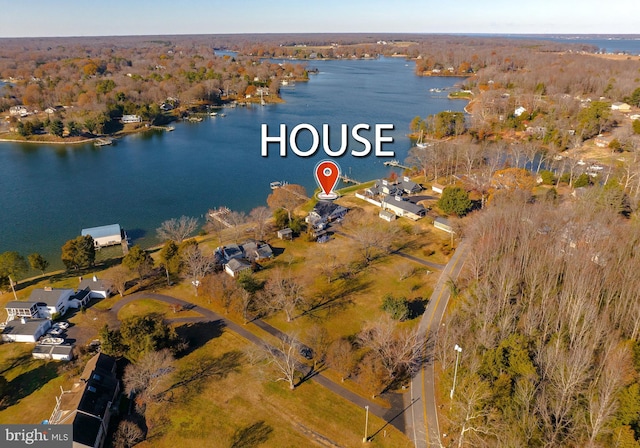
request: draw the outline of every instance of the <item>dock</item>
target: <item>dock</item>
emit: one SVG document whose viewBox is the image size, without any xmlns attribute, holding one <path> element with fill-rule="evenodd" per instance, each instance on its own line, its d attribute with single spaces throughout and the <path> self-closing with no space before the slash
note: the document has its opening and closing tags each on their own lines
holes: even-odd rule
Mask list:
<svg viewBox="0 0 640 448">
<path fill-rule="evenodd" d="M 103 146 L 112 145 L 113 143 L 113 139 L 109 138 L 96 138 L 94 142 L 94 146 L 100 147 Z"/>
<path fill-rule="evenodd" d="M 386 166 L 396 167 L 404 169 L 411 169 L 410 167 L 403 165 L 397 160 L 394 159 L 394 160 L 384 162 L 383 164 Z"/>
<path fill-rule="evenodd" d="M 213 209 L 208 211 L 208 217 L 217 221 L 221 223 L 227 228 L 231 228 L 234 226 L 228 222 L 225 218 L 232 211 L 228 208 L 223 206 L 217 209 Z"/>
<path fill-rule="evenodd" d="M 351 183 L 355 185 L 359 185 L 363 182 L 360 182 L 347 176 L 348 175 L 340 175 L 340 177 L 339 177 L 341 181 L 347 184 Z"/>
</svg>

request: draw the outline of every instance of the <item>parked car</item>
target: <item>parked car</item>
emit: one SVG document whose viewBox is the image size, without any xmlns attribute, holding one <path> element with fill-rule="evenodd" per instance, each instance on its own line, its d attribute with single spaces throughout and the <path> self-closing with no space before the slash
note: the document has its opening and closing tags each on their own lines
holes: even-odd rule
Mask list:
<svg viewBox="0 0 640 448">
<path fill-rule="evenodd" d="M 299 351 L 300 355 L 304 357 L 305 359 L 310 360 L 313 358 L 313 354 L 312 349 L 306 346 L 302 346 Z"/>
</svg>

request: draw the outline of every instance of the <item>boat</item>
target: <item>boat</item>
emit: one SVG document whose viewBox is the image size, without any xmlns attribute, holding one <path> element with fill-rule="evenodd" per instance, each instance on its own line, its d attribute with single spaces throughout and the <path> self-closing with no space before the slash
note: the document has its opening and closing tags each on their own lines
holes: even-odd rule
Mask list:
<svg viewBox="0 0 640 448">
<path fill-rule="evenodd" d="M 165 129 L 165 131 L 170 132 L 175 130 L 175 127 L 173 126 L 167 126 Z"/>
<path fill-rule="evenodd" d="M 40 344 L 51 345 L 59 345 L 64 343 L 64 339 L 63 338 L 49 337 L 44 337 L 40 342 Z"/>
<path fill-rule="evenodd" d="M 423 131 L 421 131 L 417 143 L 416 141 L 416 146 L 419 148 L 427 148 L 428 146 L 428 144 L 427 143 L 423 141 Z"/>
<path fill-rule="evenodd" d="M 270 188 L 273 190 L 284 186 L 288 184 L 286 181 L 275 181 L 270 183 Z"/>
<path fill-rule="evenodd" d="M 225 113 L 222 113 L 217 116 L 224 117 L 227 115 Z"/>
<path fill-rule="evenodd" d="M 216 112 L 210 112 L 209 116 L 210 115 L 211 117 L 215 117 L 219 114 Z"/>
</svg>

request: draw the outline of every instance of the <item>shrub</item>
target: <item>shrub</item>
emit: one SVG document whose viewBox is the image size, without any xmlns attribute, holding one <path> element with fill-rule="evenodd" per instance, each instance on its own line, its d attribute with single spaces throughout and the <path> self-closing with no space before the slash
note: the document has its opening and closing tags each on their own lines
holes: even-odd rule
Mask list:
<svg viewBox="0 0 640 448">
<path fill-rule="evenodd" d="M 402 321 L 408 318 L 410 313 L 409 304 L 408 300 L 404 297 L 395 298 L 391 295 L 387 295 L 383 300 L 383 305 L 382 303 L 381 309 L 389 314 L 394 320 Z"/>
</svg>

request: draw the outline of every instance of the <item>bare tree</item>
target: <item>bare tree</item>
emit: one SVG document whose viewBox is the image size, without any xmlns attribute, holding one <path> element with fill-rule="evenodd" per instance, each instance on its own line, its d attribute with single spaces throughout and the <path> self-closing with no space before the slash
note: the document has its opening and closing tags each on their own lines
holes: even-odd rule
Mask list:
<svg viewBox="0 0 640 448">
<path fill-rule="evenodd" d="M 185 268 L 188 278 L 190 278 L 195 290 L 195 295 L 197 296 L 200 283 L 204 276 L 214 268 L 215 264 L 215 258 L 211 255 L 206 255 L 196 246 L 189 246 L 184 252 L 182 256 Z"/>
<path fill-rule="evenodd" d="M 309 346 L 313 349 L 314 357 L 313 355 L 314 369 L 316 368 L 318 363 L 324 362 L 329 348 L 332 342 L 328 330 L 324 327 L 318 324 L 315 324 L 307 330 L 307 339 Z"/>
<path fill-rule="evenodd" d="M 265 233 L 267 229 L 269 219 L 271 218 L 271 211 L 266 207 L 263 206 L 252 209 L 250 213 L 249 217 L 254 227 L 255 231 L 255 238 L 259 240 L 264 239 Z"/>
<path fill-rule="evenodd" d="M 162 222 L 160 227 L 156 229 L 157 234 L 159 239 L 163 241 L 171 240 L 179 244 L 191 235 L 196 230 L 198 223 L 197 218 L 189 217 L 183 215 L 179 218 L 175 218 Z"/>
<path fill-rule="evenodd" d="M 300 345 L 294 336 L 285 334 L 281 340 L 277 347 L 265 344 L 264 351 L 267 356 L 267 362 L 274 367 L 278 375 L 276 381 L 283 381 L 287 382 L 291 390 L 295 389 L 295 376 L 297 360 L 297 356 L 299 351 Z"/>
<path fill-rule="evenodd" d="M 118 448 L 130 448 L 144 440 L 144 433 L 138 424 L 131 420 L 122 420 L 119 424 L 114 437 L 115 439 L 115 446 Z"/>
<path fill-rule="evenodd" d="M 120 265 L 111 270 L 108 275 L 108 279 L 111 283 L 116 291 L 123 297 L 126 290 L 126 283 L 129 276 L 129 271 L 125 267 Z"/>
<path fill-rule="evenodd" d="M 277 269 L 267 282 L 265 288 L 265 292 L 271 305 L 272 309 L 285 311 L 287 322 L 290 322 L 297 307 L 304 302 L 304 288 L 293 276 L 290 272 L 285 272 L 284 269 Z"/>
<path fill-rule="evenodd" d="M 126 367 L 123 379 L 124 386 L 127 393 L 133 393 L 139 396 L 144 401 L 154 401 L 164 380 L 174 369 L 174 358 L 169 349 L 161 349 L 163 350 L 149 352 L 142 357 L 139 361 Z"/>
<path fill-rule="evenodd" d="M 329 346 L 326 359 L 329 366 L 338 372 L 341 376 L 341 380 L 343 383 L 345 379 L 351 375 L 356 363 L 354 350 L 352 344 L 346 339 L 341 338 L 336 340 Z"/>
<path fill-rule="evenodd" d="M 288 184 L 274 190 L 267 198 L 267 203 L 272 210 L 280 209 L 281 208 L 287 211 L 289 221 L 291 221 L 291 215 L 294 209 L 305 202 L 307 199 L 306 190 L 302 186 L 294 184 Z"/>
</svg>

